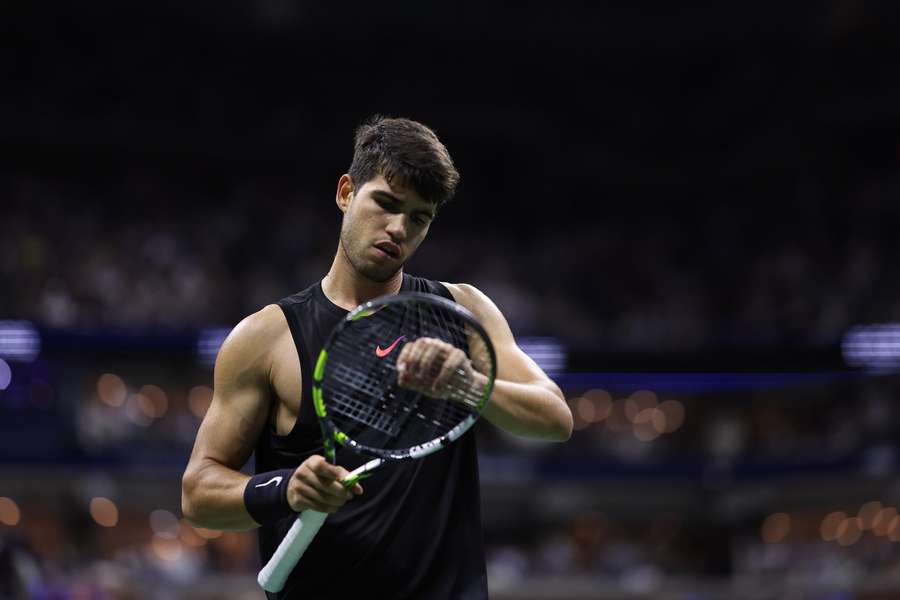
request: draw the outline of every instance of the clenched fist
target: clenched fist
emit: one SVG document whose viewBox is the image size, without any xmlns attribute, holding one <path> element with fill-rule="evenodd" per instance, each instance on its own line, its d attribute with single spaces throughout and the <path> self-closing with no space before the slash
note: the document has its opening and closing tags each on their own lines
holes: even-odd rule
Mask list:
<svg viewBox="0 0 900 600">
<path fill-rule="evenodd" d="M 350 473 L 342 467 L 331 464 L 321 455 L 313 455 L 305 460 L 294 472 L 291 478 L 287 492 L 288 503 L 294 511 L 300 512 L 308 508 L 325 513 L 334 513 L 350 499 L 363 493 L 363 489 L 359 482 L 347 488 L 341 483 Z"/>
<path fill-rule="evenodd" d="M 434 398 L 453 400 L 469 404 L 477 403 L 484 388 L 485 377 L 473 369 L 471 362 L 464 351 L 440 339 L 423 337 L 404 345 L 397 359 L 398 384 L 404 388 L 414 390 Z"/>
</svg>

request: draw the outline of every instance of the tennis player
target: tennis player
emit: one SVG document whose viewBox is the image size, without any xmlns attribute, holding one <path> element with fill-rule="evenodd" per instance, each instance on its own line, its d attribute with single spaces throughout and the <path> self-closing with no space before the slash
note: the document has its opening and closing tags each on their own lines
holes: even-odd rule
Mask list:
<svg viewBox="0 0 900 600">
<path fill-rule="evenodd" d="M 243 530 L 258 528 L 262 563 L 267 562 L 299 511 L 310 509 L 332 513 L 279 594 L 268 594 L 272 598 L 332 599 L 339 597 L 394 599 L 484 599 L 488 597 L 481 521 L 478 467 L 474 435 L 468 434 L 446 449 L 422 460 L 392 463 L 361 485 L 346 490 L 339 481 L 368 459 L 339 449 L 337 467 L 321 457 L 322 437 L 310 396 L 313 362 L 333 327 L 354 307 L 375 297 L 409 291 L 441 295 L 468 308 L 484 326 L 496 349 L 498 368 L 496 384 L 482 417 L 513 434 L 558 441 L 570 438 L 573 419 L 560 389 L 516 344 L 504 315 L 489 298 L 471 285 L 443 283 L 407 275 L 402 268 L 426 237 L 439 208 L 453 196 L 460 177 L 446 148 L 429 128 L 412 120 L 376 117 L 357 129 L 352 165 L 338 180 L 335 201 L 343 216 L 336 256 L 326 277 L 306 289 L 241 320 L 225 341 L 216 360 L 213 401 L 199 429 L 182 485 L 182 509 L 192 524 L 212 529 Z M 375 350 L 380 357 L 396 351 L 401 386 L 426 388 L 449 355 L 438 340 L 420 339 L 410 345 L 386 338 Z M 239 471 L 255 451 L 255 477 Z"/>
</svg>

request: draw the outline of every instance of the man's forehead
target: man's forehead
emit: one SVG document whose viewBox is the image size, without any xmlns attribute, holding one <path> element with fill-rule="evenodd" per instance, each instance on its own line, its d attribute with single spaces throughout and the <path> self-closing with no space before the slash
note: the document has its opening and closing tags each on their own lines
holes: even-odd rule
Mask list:
<svg viewBox="0 0 900 600">
<path fill-rule="evenodd" d="M 363 186 L 368 192 L 373 194 L 378 193 L 385 194 L 404 201 L 410 201 L 430 208 L 434 205 L 420 196 L 413 187 L 406 186 L 399 182 L 390 183 L 385 179 L 383 175 L 378 175 Z"/>
</svg>

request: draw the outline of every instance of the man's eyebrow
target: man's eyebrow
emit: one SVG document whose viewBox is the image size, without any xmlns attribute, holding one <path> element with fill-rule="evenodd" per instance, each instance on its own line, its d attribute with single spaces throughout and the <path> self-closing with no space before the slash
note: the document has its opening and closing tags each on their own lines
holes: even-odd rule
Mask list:
<svg viewBox="0 0 900 600">
<path fill-rule="evenodd" d="M 403 205 L 405 202 L 396 196 L 384 190 L 372 190 L 372 196 L 381 199 L 392 201 Z M 432 220 L 436 217 L 436 210 L 418 209 L 413 212 L 425 215 Z"/>
<path fill-rule="evenodd" d="M 373 196 L 378 197 L 396 202 L 403 202 L 399 198 L 392 194 L 388 192 L 381 190 L 374 190 L 372 193 Z"/>
</svg>

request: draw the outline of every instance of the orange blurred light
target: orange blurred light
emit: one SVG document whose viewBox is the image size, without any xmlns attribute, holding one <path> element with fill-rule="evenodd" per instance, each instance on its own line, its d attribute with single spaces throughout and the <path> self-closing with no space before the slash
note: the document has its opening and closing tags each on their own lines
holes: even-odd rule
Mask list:
<svg viewBox="0 0 900 600">
<path fill-rule="evenodd" d="M 892 518 L 888 526 L 888 532 L 887 534 L 890 541 L 895 542 L 900 542 L 900 516 L 896 516 Z"/>
<path fill-rule="evenodd" d="M 127 388 L 125 383 L 122 378 L 117 375 L 110 373 L 104 373 L 98 378 L 97 385 L 97 394 L 99 399 L 104 403 L 113 407 L 121 407 L 124 403 L 127 396 Z"/>
<path fill-rule="evenodd" d="M 857 515 L 860 520 L 861 529 L 865 531 L 872 528 L 875 518 L 883 508 L 882 504 L 877 501 L 871 501 L 862 505 Z"/>
<path fill-rule="evenodd" d="M 593 402 L 588 398 L 583 396 L 576 399 L 575 406 L 576 410 L 581 421 L 585 423 L 591 423 L 595 420 L 596 408 Z"/>
<path fill-rule="evenodd" d="M 660 434 L 665 433 L 667 428 L 667 418 L 665 412 L 658 407 L 651 410 L 651 420 L 650 422 L 653 428 Z"/>
<path fill-rule="evenodd" d="M 218 530 L 214 530 L 203 528 L 194 528 L 194 529 L 198 535 L 208 540 L 215 539 L 221 537 L 223 532 Z"/>
<path fill-rule="evenodd" d="M 643 410 L 656 407 L 658 403 L 657 396 L 654 392 L 647 390 L 638 390 L 631 395 L 625 402 L 624 408 L 625 416 L 630 422 L 634 423 L 637 417 Z"/>
<path fill-rule="evenodd" d="M 660 433 L 655 429 L 649 417 L 642 421 L 636 421 L 633 425 L 633 433 L 636 439 L 643 442 L 649 442 L 659 437 Z M 639 413 L 638 418 L 642 417 Z M 647 411 L 654 409 L 645 409 Z"/>
<path fill-rule="evenodd" d="M 21 512 L 16 502 L 10 498 L 6 497 L 0 497 L 0 523 L 9 526 L 16 526 L 20 522 L 21 516 Z"/>
<path fill-rule="evenodd" d="M 890 532 L 890 526 L 892 521 L 898 515 L 896 508 L 892 507 L 886 507 L 877 513 L 872 522 L 872 530 L 875 535 L 880 536 L 887 536 Z"/>
<path fill-rule="evenodd" d="M 155 385 L 144 385 L 138 393 L 139 397 L 139 406 L 142 412 L 151 418 L 162 418 L 167 412 L 169 403 L 167 394 L 163 389 Z"/>
<path fill-rule="evenodd" d="M 605 421 L 606 426 L 610 431 L 617 432 L 623 432 L 628 430 L 631 428 L 631 424 L 628 420 L 625 414 L 625 404 L 622 400 L 618 400 L 613 403 L 612 408 L 608 417 Z"/>
<path fill-rule="evenodd" d="M 829 514 L 824 518 L 820 527 L 820 532 L 821 536 L 824 541 L 833 541 L 837 539 L 840 525 L 846 520 L 847 516 L 844 512 L 837 511 Z"/>
<path fill-rule="evenodd" d="M 672 433 L 681 427 L 684 421 L 685 413 L 684 405 L 680 401 L 674 400 L 664 400 L 658 407 L 661 412 L 665 417 L 665 429 L 660 433 Z"/>
<path fill-rule="evenodd" d="M 95 497 L 90 501 L 89 512 L 96 523 L 104 527 L 112 527 L 116 526 L 119 518 L 119 512 L 116 504 L 112 501 L 104 497 Z"/>
<path fill-rule="evenodd" d="M 837 541 L 840 546 L 849 546 L 854 544 L 860 539 L 862 534 L 861 519 L 858 517 L 844 519 L 838 527 L 837 536 Z"/>
<path fill-rule="evenodd" d="M 198 419 L 203 419 L 211 403 L 213 396 L 213 390 L 209 386 L 201 385 L 192 387 L 188 395 L 188 405 L 190 410 Z"/>
<path fill-rule="evenodd" d="M 207 539 L 201 536 L 190 523 L 188 523 L 185 519 L 181 519 L 179 527 L 179 532 L 178 537 L 182 543 L 192 547 L 199 547 L 204 545 L 207 543 Z"/>
<path fill-rule="evenodd" d="M 612 410 L 613 402 L 611 395 L 606 390 L 598 389 L 592 389 L 585 393 L 583 397 L 589 400 L 594 405 L 594 411 L 593 422 L 600 422 L 606 419 Z"/>
<path fill-rule="evenodd" d="M 783 541 L 789 533 L 791 528 L 791 519 L 789 515 L 785 513 L 774 513 L 766 518 L 763 523 L 761 529 L 761 536 L 764 542 L 769 543 L 777 543 Z"/>
</svg>

